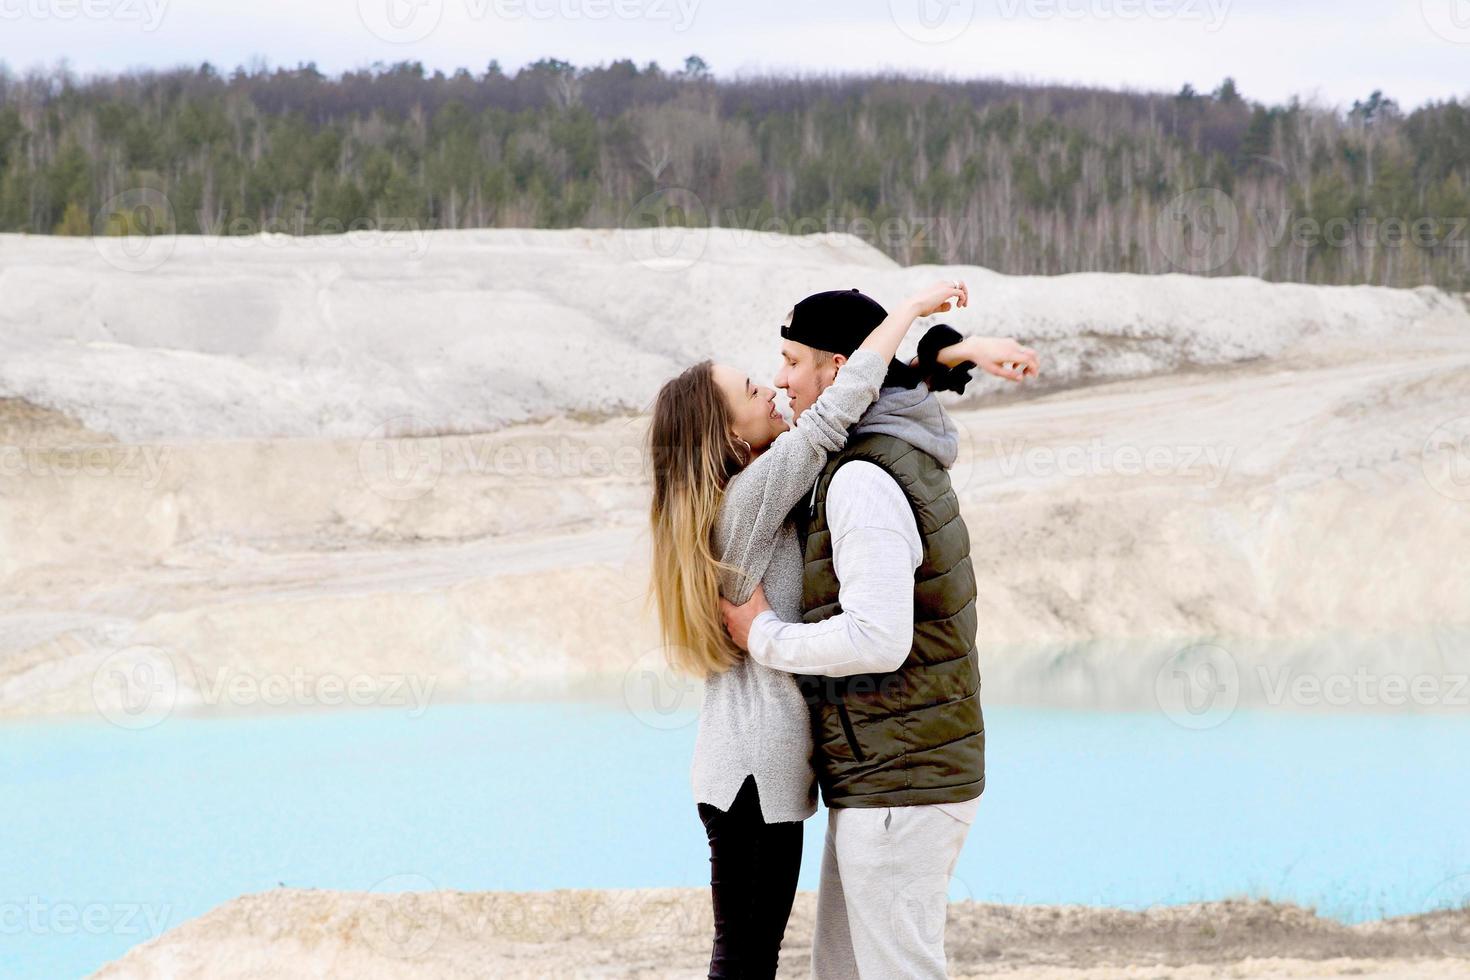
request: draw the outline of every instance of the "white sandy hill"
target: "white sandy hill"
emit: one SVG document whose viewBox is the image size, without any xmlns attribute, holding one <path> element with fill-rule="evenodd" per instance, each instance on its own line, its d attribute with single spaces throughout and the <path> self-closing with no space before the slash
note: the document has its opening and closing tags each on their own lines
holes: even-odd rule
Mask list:
<svg viewBox="0 0 1470 980">
<path fill-rule="evenodd" d="M 0 717 L 101 710 L 116 718 L 119 666 L 166 670 L 167 710 L 255 709 L 267 701 L 254 683 L 295 677 L 348 679 L 384 691 L 409 674 L 443 697 L 501 697 L 527 684 L 564 689 L 590 677 L 624 678 L 661 661 L 644 603 L 645 409 L 662 379 L 708 355 L 769 379 L 776 365 L 776 325 L 794 300 L 817 289 L 859 287 L 888 303 L 942 274 L 971 282 L 973 307 L 943 319 L 967 331 L 1016 335 L 1041 349 L 1047 378 L 1026 398 L 979 381 L 955 413 L 966 441 L 955 476 L 975 542 L 987 697 L 1089 704 L 1150 702 L 1172 654 L 1208 642 L 1237 674 L 1241 698 L 1281 697 L 1282 670 L 1319 677 L 1357 670 L 1432 682 L 1427 706 L 1452 706 L 1452 678 L 1470 671 L 1470 316 L 1463 299 L 1430 289 L 1327 288 L 1173 276 L 1006 277 L 969 267 L 904 269 L 849 236 L 793 238 L 716 229 L 668 244 L 649 232 L 574 231 L 453 232 L 323 239 L 158 239 L 143 244 L 0 236 Z M 1376 690 L 1348 700 L 1374 709 L 1406 704 Z M 286 707 L 317 706 L 297 685 Z"/>
<path fill-rule="evenodd" d="M 786 236 L 715 228 L 678 247 L 656 245 L 652 232 L 491 230 L 331 237 L 169 238 L 132 257 L 125 242 L 0 236 L 0 392 L 73 416 L 89 428 L 124 440 L 304 436 L 359 438 L 387 420 L 408 415 L 433 431 L 486 431 L 525 420 L 635 411 L 647 406 L 660 381 L 698 359 L 712 356 L 769 377 L 777 363 L 776 327 L 793 302 L 814 290 L 858 286 L 888 304 L 938 276 L 963 275 L 973 288 L 973 309 L 948 318 L 967 329 L 1020 336 L 1046 350 L 1049 386 L 1224 364 L 1449 329 L 1465 340 L 1465 305 L 1434 290 L 1338 289 L 1267 285 L 1255 280 L 1089 274 L 1051 278 L 1002 276 L 976 267 L 902 267 L 850 235 Z"/>
</svg>

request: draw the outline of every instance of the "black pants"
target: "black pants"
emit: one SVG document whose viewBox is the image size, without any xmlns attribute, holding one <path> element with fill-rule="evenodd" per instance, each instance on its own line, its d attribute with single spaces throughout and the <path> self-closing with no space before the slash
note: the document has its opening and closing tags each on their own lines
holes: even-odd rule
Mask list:
<svg viewBox="0 0 1470 980">
<path fill-rule="evenodd" d="M 698 804 L 699 815 L 705 826 L 711 850 L 711 879 L 715 932 L 709 975 L 710 980 L 770 980 L 776 976 L 779 952 L 792 905 L 799 875 L 803 838 L 802 822 L 764 823 L 760 810 L 755 777 L 747 776 L 728 812 L 705 803 Z"/>
</svg>

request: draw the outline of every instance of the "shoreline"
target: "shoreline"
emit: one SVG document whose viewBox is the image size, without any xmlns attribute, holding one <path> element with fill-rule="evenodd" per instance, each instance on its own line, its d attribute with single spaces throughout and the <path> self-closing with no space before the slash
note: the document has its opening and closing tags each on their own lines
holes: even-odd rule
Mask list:
<svg viewBox="0 0 1470 980">
<path fill-rule="evenodd" d="M 1177 713 L 1177 704 L 1152 692 L 1151 677 L 1175 661 L 1176 650 L 1226 648 L 1239 671 L 1232 688 L 1233 704 L 1206 726 L 1215 728 L 1233 716 L 1312 718 L 1379 717 L 1464 718 L 1470 701 L 1470 682 L 1463 673 L 1436 673 L 1432 657 L 1382 677 L 1347 662 L 1323 671 L 1335 648 L 1332 632 L 1289 638 L 1223 638 L 1219 635 L 1166 638 L 1110 638 L 1097 641 L 1005 646 L 990 652 L 991 666 L 985 675 L 986 708 L 1065 713 Z M 703 691 L 698 680 L 682 680 L 653 663 L 635 663 L 623 670 L 445 683 L 433 673 L 353 674 L 365 686 L 355 693 L 344 693 L 339 671 L 294 669 L 257 676 L 245 667 L 228 667 L 213 676 L 212 687 L 187 682 L 204 670 L 189 661 L 172 663 L 190 696 L 137 728 L 166 721 L 247 721 L 348 714 L 407 714 L 413 718 L 441 708 L 490 708 L 496 705 L 577 705 L 665 717 L 689 716 L 674 728 L 697 722 Z M 80 698 L 54 711 L 8 710 L 0 700 L 0 727 L 116 725 L 116 705 Z M 1103 663 L 1121 651 L 1133 651 L 1133 660 L 1108 689 L 1050 689 L 1036 666 L 1068 660 Z M 1429 629 L 1429 648 L 1470 636 L 1470 622 Z M 676 702 L 651 704 L 641 684 L 651 673 L 660 678 Z M 1323 676 L 1343 682 L 1323 690 Z M 1400 635 L 1395 638 L 1407 650 L 1417 646 Z"/>
<path fill-rule="evenodd" d="M 712 923 L 707 890 L 690 888 L 529 892 L 343 892 L 283 889 L 241 896 L 142 945 L 95 973 L 95 980 L 277 977 L 347 975 L 362 978 L 410 975 L 427 978 L 510 977 L 638 977 L 647 980 L 697 976 L 706 967 Z M 1443 911 L 1347 926 L 1297 906 L 1260 900 L 1231 900 L 1136 910 L 1074 906 L 1020 906 L 957 902 L 947 908 L 946 940 L 952 977 L 1070 978 L 1379 977 L 1399 980 L 1466 975 L 1470 961 L 1470 909 Z M 807 977 L 816 893 L 799 891 L 783 947 L 781 978 Z"/>
</svg>

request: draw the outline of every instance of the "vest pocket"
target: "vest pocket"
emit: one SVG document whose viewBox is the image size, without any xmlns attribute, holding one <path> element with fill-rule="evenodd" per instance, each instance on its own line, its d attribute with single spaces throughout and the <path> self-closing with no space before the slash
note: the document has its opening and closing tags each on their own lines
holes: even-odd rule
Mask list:
<svg viewBox="0 0 1470 980">
<path fill-rule="evenodd" d="M 865 756 L 858 744 L 856 735 L 848 714 L 846 704 L 838 699 L 836 706 L 841 726 L 852 753 L 855 761 L 861 762 L 865 760 Z"/>
</svg>

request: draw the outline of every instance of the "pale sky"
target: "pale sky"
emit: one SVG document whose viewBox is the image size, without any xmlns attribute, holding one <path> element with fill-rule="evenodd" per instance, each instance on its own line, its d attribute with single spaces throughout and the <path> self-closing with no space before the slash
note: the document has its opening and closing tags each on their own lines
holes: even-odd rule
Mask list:
<svg viewBox="0 0 1470 980">
<path fill-rule="evenodd" d="M 211 63 L 224 70 L 259 59 L 274 67 L 312 61 L 329 74 L 382 61 L 419 60 L 430 70 L 466 67 L 477 73 L 496 58 L 508 72 L 544 56 L 590 66 L 624 57 L 677 69 L 688 54 L 700 54 L 720 77 L 763 71 L 812 73 L 897 68 L 949 75 L 1082 83 L 1172 92 L 1186 82 L 1205 92 L 1231 74 L 1246 97 L 1277 103 L 1294 94 L 1343 107 L 1379 88 L 1408 108 L 1432 99 L 1470 96 L 1470 0 L 0 0 L 0 58 L 13 72 L 66 60 L 77 73 Z"/>
</svg>

